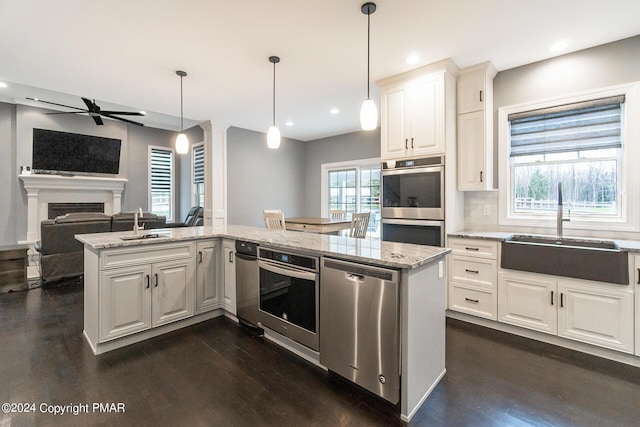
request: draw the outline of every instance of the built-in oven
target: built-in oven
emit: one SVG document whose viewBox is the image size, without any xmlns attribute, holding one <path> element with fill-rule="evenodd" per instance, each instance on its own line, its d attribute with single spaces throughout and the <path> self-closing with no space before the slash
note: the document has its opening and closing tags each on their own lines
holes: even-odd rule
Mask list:
<svg viewBox="0 0 640 427">
<path fill-rule="evenodd" d="M 444 157 L 439 157 L 393 161 L 382 162 L 382 218 L 444 220 Z"/>
<path fill-rule="evenodd" d="M 319 258 L 269 248 L 259 247 L 258 254 L 259 278 L 259 296 L 258 325 L 262 327 L 266 327 L 317 352 L 319 348 L 319 337 L 318 333 L 319 321 Z"/>
<path fill-rule="evenodd" d="M 382 230 L 382 241 L 389 241 L 442 247 L 444 244 L 444 221 L 419 220 L 393 219 L 382 218 L 381 224 Z"/>
</svg>

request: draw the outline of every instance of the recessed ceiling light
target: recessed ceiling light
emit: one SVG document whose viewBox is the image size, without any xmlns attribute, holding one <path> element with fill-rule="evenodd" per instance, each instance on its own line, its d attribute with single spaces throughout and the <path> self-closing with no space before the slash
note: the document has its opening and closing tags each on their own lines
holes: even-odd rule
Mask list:
<svg viewBox="0 0 640 427">
<path fill-rule="evenodd" d="M 293 122 L 291 121 L 287 121 L 285 124 L 285 125 L 290 127 L 293 126 Z"/>
<path fill-rule="evenodd" d="M 420 57 L 416 54 L 412 54 L 406 58 L 405 62 L 410 65 L 412 65 L 417 63 L 420 61 Z"/>
<path fill-rule="evenodd" d="M 331 108 L 330 111 L 331 114 L 335 114 L 334 115 L 339 113 L 341 111 L 337 108 Z"/>
<path fill-rule="evenodd" d="M 561 51 L 567 48 L 568 47 L 568 43 L 566 40 L 562 40 L 557 42 L 552 45 L 551 46 L 549 50 L 552 52 L 556 52 Z"/>
<path fill-rule="evenodd" d="M 2 82 L 0 82 L 0 88 L 7 88 L 8 86 L 6 83 Z"/>
</svg>

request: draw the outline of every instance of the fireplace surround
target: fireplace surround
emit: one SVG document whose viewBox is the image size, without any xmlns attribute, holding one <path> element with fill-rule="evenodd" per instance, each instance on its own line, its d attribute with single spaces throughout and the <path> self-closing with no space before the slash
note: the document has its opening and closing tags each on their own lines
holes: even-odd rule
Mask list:
<svg viewBox="0 0 640 427">
<path fill-rule="evenodd" d="M 93 203 L 104 204 L 103 212 L 108 215 L 112 215 L 121 211 L 121 203 L 122 195 L 127 179 L 123 178 L 115 178 L 84 176 L 67 176 L 36 174 L 25 175 L 23 174 L 18 176 L 22 182 L 27 194 L 27 235 L 25 240 L 19 243 L 31 244 L 40 239 L 40 222 L 49 218 L 49 203 Z"/>
</svg>

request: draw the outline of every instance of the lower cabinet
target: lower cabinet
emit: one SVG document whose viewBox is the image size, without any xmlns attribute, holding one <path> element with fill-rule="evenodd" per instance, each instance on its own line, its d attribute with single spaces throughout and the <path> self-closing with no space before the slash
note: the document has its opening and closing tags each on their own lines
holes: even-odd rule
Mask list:
<svg viewBox="0 0 640 427">
<path fill-rule="evenodd" d="M 509 271 L 499 273 L 498 288 L 498 320 L 507 323 L 599 346 L 630 353 L 634 352 L 634 293 L 629 286 L 616 285 L 528 273 Z"/>
<path fill-rule="evenodd" d="M 193 316 L 194 310 L 194 294 L 193 259 L 182 259 L 181 260 L 167 261 L 102 271 L 100 278 L 100 308 L 99 321 L 100 341 L 106 341 Z"/>
<path fill-rule="evenodd" d="M 222 244 L 223 248 L 224 278 L 222 281 L 222 304 L 224 309 L 235 316 L 237 314 L 236 301 L 236 281 L 235 258 L 235 241 L 225 239 Z"/>
<path fill-rule="evenodd" d="M 196 302 L 195 313 L 197 314 L 213 310 L 219 308 L 221 300 L 220 295 L 220 285 L 219 275 L 221 274 L 220 261 L 220 240 L 205 240 L 196 243 Z"/>
</svg>

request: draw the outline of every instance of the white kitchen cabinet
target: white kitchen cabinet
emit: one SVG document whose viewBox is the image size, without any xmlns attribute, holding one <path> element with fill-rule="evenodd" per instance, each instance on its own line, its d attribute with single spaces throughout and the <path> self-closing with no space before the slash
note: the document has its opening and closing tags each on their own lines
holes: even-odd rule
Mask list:
<svg viewBox="0 0 640 427">
<path fill-rule="evenodd" d="M 194 271 L 192 259 L 182 260 L 168 261 L 152 264 L 152 302 L 151 306 L 152 316 L 152 327 L 158 326 L 190 317 L 194 314 Z"/>
<path fill-rule="evenodd" d="M 498 245 L 495 241 L 460 238 L 449 238 L 446 245 L 452 248 L 452 253 L 448 258 L 448 309 L 494 320 L 497 320 L 497 263 Z"/>
<path fill-rule="evenodd" d="M 557 334 L 557 311 L 556 306 L 557 284 L 553 277 L 541 275 L 534 275 L 520 272 L 514 273 L 499 272 L 498 277 L 498 321 L 551 334 Z"/>
<path fill-rule="evenodd" d="M 220 276 L 221 272 L 220 261 L 220 240 L 205 240 L 196 243 L 196 302 L 195 313 L 197 314 L 213 310 L 219 308 L 221 303 L 220 293 Z"/>
<path fill-rule="evenodd" d="M 433 71 L 423 75 L 413 76 L 407 80 L 394 79 L 393 84 L 387 85 L 381 82 L 381 160 L 406 158 L 445 154 L 445 71 Z"/>
<path fill-rule="evenodd" d="M 493 189 L 493 80 L 497 72 L 489 61 L 481 64 L 461 70 L 457 83 L 458 107 L 457 127 L 458 166 L 457 187 L 459 191 L 480 191 Z"/>
<path fill-rule="evenodd" d="M 574 279 L 508 270 L 498 272 L 498 321 L 527 328 L 590 344 L 628 353 L 634 353 L 634 293 L 630 287 L 605 283 Z"/>
<path fill-rule="evenodd" d="M 633 295 L 628 286 L 611 285 L 602 283 L 596 285 L 570 280 L 558 280 L 559 301 L 558 308 L 558 335 L 564 337 L 629 353 L 633 353 L 634 349 L 633 324 L 634 318 Z"/>
<path fill-rule="evenodd" d="M 236 298 L 236 281 L 235 258 L 235 241 L 225 239 L 223 242 L 223 257 L 224 267 L 223 294 L 223 306 L 226 311 L 234 315 L 237 315 Z"/>
</svg>

